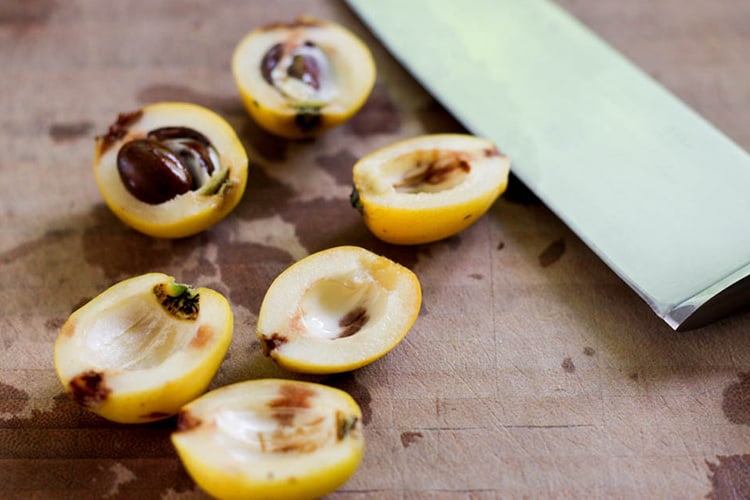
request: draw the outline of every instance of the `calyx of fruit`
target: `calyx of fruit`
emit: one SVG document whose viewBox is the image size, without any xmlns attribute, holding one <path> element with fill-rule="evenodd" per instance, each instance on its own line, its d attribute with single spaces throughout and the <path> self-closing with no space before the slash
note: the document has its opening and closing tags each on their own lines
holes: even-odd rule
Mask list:
<svg viewBox="0 0 750 500">
<path fill-rule="evenodd" d="M 232 211 L 243 195 L 247 179 L 247 156 L 234 131 L 225 120 L 206 108 L 186 103 L 157 103 L 132 112 L 120 114 L 107 133 L 97 137 L 94 166 L 97 183 L 103 197 L 110 208 L 123 222 L 142 232 L 153 236 L 173 238 L 192 235 L 213 225 Z"/>
<path fill-rule="evenodd" d="M 286 138 L 300 138 L 313 137 L 347 120 L 363 105 L 374 85 L 376 71 L 373 58 L 369 50 L 356 35 L 334 23 L 303 16 L 290 23 L 277 23 L 261 27 L 247 34 L 235 48 L 232 64 L 236 85 L 248 111 L 258 124 L 270 132 Z"/>
<path fill-rule="evenodd" d="M 334 491 L 357 470 L 363 454 L 364 440 L 361 428 L 361 409 L 346 392 L 320 384 L 280 379 L 262 379 L 233 384 L 210 392 L 185 406 L 179 414 L 177 431 L 172 435 L 172 441 L 187 471 L 201 488 L 216 498 L 314 499 Z"/>
<path fill-rule="evenodd" d="M 149 273 L 117 283 L 74 312 L 62 327 L 55 345 L 55 368 L 64 387 L 74 400 L 89 410 L 111 420 L 126 423 L 150 422 L 176 414 L 179 408 L 205 391 L 216 372 L 231 342 L 233 327 L 233 316 L 227 300 L 219 293 L 206 288 L 195 288 L 175 283 L 172 277 L 158 273 Z"/>
<path fill-rule="evenodd" d="M 359 160 L 353 167 L 353 189 L 351 199 L 352 205 L 359 210 L 365 223 L 374 235 L 386 242 L 397 244 L 422 244 L 443 239 L 458 233 L 477 221 L 490 207 L 506 188 L 509 171 L 509 161 L 491 141 L 465 134 L 437 134 L 417 137 L 395 143 L 375 151 Z"/>
<path fill-rule="evenodd" d="M 257 333 L 265 354 L 282 366 L 292 371 L 312 373 L 334 373 L 352 370 L 372 362 L 388 353 L 404 338 L 417 318 L 421 305 L 421 289 L 417 277 L 408 269 L 386 258 L 359 247 L 343 246 L 322 251 L 304 258 L 288 268 L 273 281 L 264 298 L 259 314 Z"/>
</svg>

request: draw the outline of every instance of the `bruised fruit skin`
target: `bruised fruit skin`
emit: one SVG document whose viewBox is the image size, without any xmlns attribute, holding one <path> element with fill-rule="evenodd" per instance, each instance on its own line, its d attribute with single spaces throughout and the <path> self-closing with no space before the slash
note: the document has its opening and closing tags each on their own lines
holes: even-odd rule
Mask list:
<svg viewBox="0 0 750 500">
<path fill-rule="evenodd" d="M 375 236 L 388 243 L 412 245 L 433 242 L 457 234 L 478 220 L 507 188 L 509 161 L 489 140 L 462 134 L 436 134 L 422 136 L 398 142 L 375 151 L 359 160 L 353 168 L 353 180 L 352 205 L 359 210 L 366 225 Z"/>
<path fill-rule="evenodd" d="M 94 160 L 94 171 L 98 187 L 105 201 L 114 214 L 126 224 L 141 232 L 155 237 L 170 238 L 186 237 L 205 230 L 228 215 L 239 202 L 245 190 L 248 172 L 248 160 L 244 148 L 232 128 L 222 117 L 205 108 L 192 103 L 156 103 L 132 112 L 120 114 L 107 133 L 97 137 Z"/>
<path fill-rule="evenodd" d="M 322 374 L 350 371 L 375 361 L 389 352 L 404 338 L 417 318 L 421 305 L 421 287 L 415 274 L 399 264 L 362 248 L 351 246 L 341 246 L 322 251 L 302 259 L 285 270 L 271 284 L 261 305 L 257 327 L 257 334 L 265 353 L 281 366 L 291 371 Z"/>
<path fill-rule="evenodd" d="M 372 90 L 376 76 L 376 68 L 371 52 L 358 37 L 344 28 L 334 23 L 303 16 L 292 22 L 267 25 L 250 32 L 238 43 L 233 54 L 232 67 L 237 88 L 249 113 L 259 125 L 272 133 L 285 138 L 297 139 L 314 137 L 348 120 L 364 103 Z"/>
<path fill-rule="evenodd" d="M 171 439 L 186 470 L 201 488 L 214 497 L 222 499 L 264 498 L 269 499 L 315 499 L 333 491 L 346 482 L 359 466 L 364 452 L 364 439 L 361 427 L 362 416 L 359 406 L 348 394 L 338 389 L 314 383 L 279 379 L 262 379 L 237 383 L 214 390 L 185 406 L 179 414 L 177 431 L 173 433 Z"/>
<path fill-rule="evenodd" d="M 228 302 L 221 294 L 206 288 L 193 288 L 175 283 L 172 277 L 158 273 L 149 273 L 117 283 L 74 312 L 62 327 L 55 345 L 55 369 L 66 391 L 81 406 L 109 420 L 124 423 L 144 423 L 169 417 L 177 413 L 182 406 L 204 392 L 218 369 L 230 345 L 233 329 L 233 316 Z"/>
</svg>

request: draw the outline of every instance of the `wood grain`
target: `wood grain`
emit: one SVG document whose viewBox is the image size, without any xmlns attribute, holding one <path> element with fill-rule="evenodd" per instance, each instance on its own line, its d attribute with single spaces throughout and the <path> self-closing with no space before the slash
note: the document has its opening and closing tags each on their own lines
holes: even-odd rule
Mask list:
<svg viewBox="0 0 750 500">
<path fill-rule="evenodd" d="M 63 322 L 73 310 L 117 280 L 156 269 L 186 282 L 213 287 L 228 295 L 236 316 L 235 340 L 212 387 L 257 377 L 290 376 L 264 358 L 253 333 L 261 299 L 272 279 L 291 263 L 309 253 L 338 244 L 358 244 L 399 261 L 417 272 L 424 290 L 424 309 L 407 339 L 385 358 L 353 373 L 317 379 L 350 392 L 363 408 L 367 449 L 360 471 L 331 498 L 685 498 L 750 496 L 750 348 L 746 338 L 750 317 L 741 314 L 694 332 L 675 334 L 547 209 L 516 182 L 488 214 L 468 230 L 449 240 L 418 247 L 394 247 L 374 240 L 348 202 L 352 166 L 358 157 L 395 140 L 426 132 L 461 131 L 461 127 L 419 87 L 340 1 L 121 2 L 33 0 L 0 4 L 0 258 L 0 498 L 204 498 L 180 464 L 168 440 L 174 421 L 138 427 L 111 424 L 81 410 L 64 394 L 52 367 L 52 345 Z M 158 100 L 185 100 L 211 107 L 227 119 L 238 132 L 252 160 L 248 190 L 238 209 L 221 224 L 195 237 L 173 241 L 154 240 L 127 229 L 104 207 L 91 173 L 93 140 L 119 113 Z M 750 44 L 750 4 L 744 0 L 560 0 L 560 4 L 745 148 L 750 150 L 750 71 L 746 63 Z M 304 12 L 341 22 L 372 46 L 380 74 L 373 95 L 354 120 L 316 141 L 286 142 L 263 133 L 244 112 L 228 69 L 233 46 L 247 30 Z"/>
</svg>

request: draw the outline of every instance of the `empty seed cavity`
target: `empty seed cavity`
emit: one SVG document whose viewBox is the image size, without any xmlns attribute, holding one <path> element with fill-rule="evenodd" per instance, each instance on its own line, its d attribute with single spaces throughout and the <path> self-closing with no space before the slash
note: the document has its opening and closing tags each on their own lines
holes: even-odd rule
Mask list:
<svg viewBox="0 0 750 500">
<path fill-rule="evenodd" d="M 288 399 L 282 397 L 272 401 L 265 405 L 257 404 L 249 404 L 244 408 L 225 409 L 216 414 L 215 421 L 219 433 L 217 440 L 236 457 L 247 460 L 257 459 L 258 454 L 277 453 L 312 453 L 318 449 L 333 444 L 339 437 L 341 425 L 337 414 L 305 404 L 301 405 L 295 397 Z"/>
<path fill-rule="evenodd" d="M 384 167 L 394 179 L 392 185 L 397 192 L 404 193 L 433 193 L 451 189 L 462 183 L 471 171 L 470 161 L 460 152 L 435 149 L 431 150 L 419 150 L 402 155 L 392 160 L 391 164 Z"/>
<path fill-rule="evenodd" d="M 300 320 L 303 330 L 303 334 L 330 340 L 348 337 L 356 334 L 366 327 L 371 317 L 377 316 L 377 312 L 385 310 L 387 296 L 386 292 L 376 281 L 356 276 L 352 276 L 344 278 L 321 279 L 311 286 L 304 295 L 300 304 Z"/>
<path fill-rule="evenodd" d="M 195 335 L 193 322 L 176 322 L 173 317 L 154 307 L 153 301 L 146 294 L 119 303 L 110 308 L 108 312 L 89 319 L 90 324 L 82 325 L 81 331 L 87 332 L 84 345 L 87 352 L 87 358 L 94 366 L 103 366 L 117 370 L 137 370 L 153 368 L 159 365 L 172 355 L 188 346 Z"/>
</svg>

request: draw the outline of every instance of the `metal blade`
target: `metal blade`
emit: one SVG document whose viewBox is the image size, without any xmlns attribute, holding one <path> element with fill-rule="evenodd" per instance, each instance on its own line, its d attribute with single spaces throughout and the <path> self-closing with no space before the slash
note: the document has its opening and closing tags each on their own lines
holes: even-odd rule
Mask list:
<svg viewBox="0 0 750 500">
<path fill-rule="evenodd" d="M 438 2 L 427 0 L 346 0 L 352 8 L 411 73 L 472 133 L 492 139 L 512 159 L 512 171 L 672 327 L 684 329 L 707 323 L 747 303 L 750 268 L 750 158 L 747 153 L 560 8 L 547 0 L 474 0 L 463 2 Z"/>
</svg>

